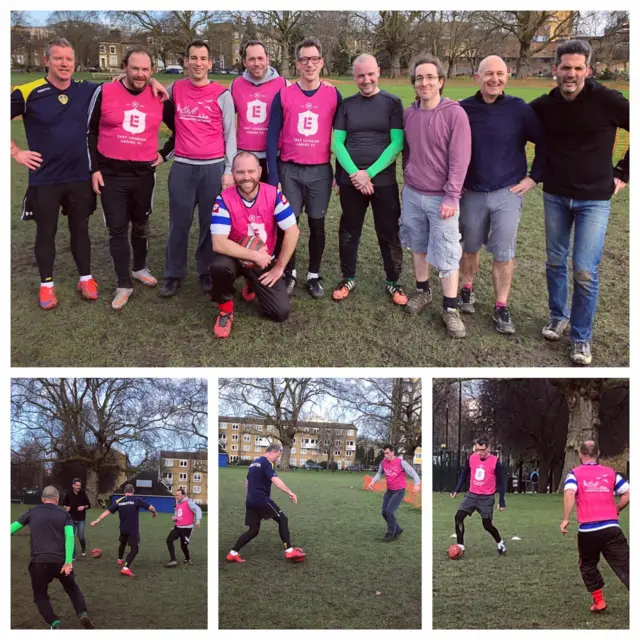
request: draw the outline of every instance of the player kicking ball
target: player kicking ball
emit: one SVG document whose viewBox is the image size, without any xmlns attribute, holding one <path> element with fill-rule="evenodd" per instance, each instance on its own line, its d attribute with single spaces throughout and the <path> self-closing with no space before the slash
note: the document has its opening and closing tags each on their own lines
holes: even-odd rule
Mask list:
<svg viewBox="0 0 640 640">
<path fill-rule="evenodd" d="M 240 549 L 259 534 L 261 521 L 272 519 L 278 523 L 280 536 L 284 546 L 286 559 L 301 562 L 307 557 L 302 548 L 294 548 L 291 544 L 287 517 L 270 497 L 271 486 L 274 485 L 289 496 L 295 505 L 298 501 L 297 497 L 276 474 L 274 467 L 282 452 L 281 444 L 273 443 L 267 447 L 265 455 L 258 458 L 249 466 L 247 477 L 245 481 L 246 505 L 245 525 L 250 528 L 239 537 L 236 543 L 226 557 L 227 561 L 243 563 L 246 561 L 239 554 Z"/>
<path fill-rule="evenodd" d="M 480 513 L 484 529 L 492 536 L 497 544 L 497 551 L 499 555 L 506 555 L 506 546 L 498 531 L 492 523 L 496 489 L 499 488 L 499 510 L 504 511 L 506 507 L 505 500 L 505 477 L 502 465 L 496 456 L 489 452 L 487 438 L 483 437 L 477 440 L 473 453 L 468 460 L 457 484 L 455 491 L 450 495 L 453 500 L 466 481 L 470 477 L 470 487 L 458 509 L 455 516 L 455 529 L 458 547 L 464 553 L 464 519 L 476 511 Z M 456 556 L 452 556 L 450 551 L 450 557 L 461 557 L 462 553 Z"/>
</svg>

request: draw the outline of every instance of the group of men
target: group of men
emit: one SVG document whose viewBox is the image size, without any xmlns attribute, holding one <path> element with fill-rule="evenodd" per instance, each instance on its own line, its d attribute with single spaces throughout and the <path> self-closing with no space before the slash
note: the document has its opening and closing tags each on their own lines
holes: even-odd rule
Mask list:
<svg viewBox="0 0 640 640">
<path fill-rule="evenodd" d="M 278 524 L 280 536 L 285 553 L 285 559 L 300 563 L 307 556 L 302 548 L 292 546 L 287 516 L 271 498 L 271 487 L 275 486 L 289 496 L 294 504 L 298 504 L 298 498 L 277 474 L 275 468 L 282 454 L 282 446 L 276 441 L 267 447 L 264 455 L 254 460 L 249 467 L 245 483 L 245 525 L 249 528 L 238 539 L 226 557 L 226 561 L 242 563 L 247 562 L 239 553 L 242 548 L 259 534 L 262 520 L 273 520 Z M 419 491 L 421 480 L 418 474 L 408 463 L 396 455 L 396 449 L 392 444 L 388 444 L 383 447 L 384 456 L 377 473 L 367 488 L 373 491 L 375 483 L 384 475 L 387 482 L 387 488 L 383 497 L 382 512 L 387 528 L 383 541 L 389 542 L 397 539 L 403 531 L 398 522 L 395 514 L 405 495 L 407 487 L 407 473 L 414 479 L 413 491 Z"/>
<path fill-rule="evenodd" d="M 273 69 L 264 44 L 254 40 L 243 46 L 244 73 L 227 89 L 207 77 L 213 63 L 207 42 L 191 41 L 185 53 L 186 76 L 166 89 L 151 79 L 152 59 L 145 47 L 133 47 L 124 58 L 124 77 L 104 85 L 73 81 L 74 51 L 66 40 L 57 37 L 47 48 L 48 77 L 13 89 L 12 116 L 23 115 L 30 151 L 20 150 L 12 140 L 12 156 L 31 170 L 23 214 L 37 220 L 36 255 L 41 274 L 40 305 L 47 310 L 57 304 L 53 283 L 54 240 L 59 208 L 68 216 L 72 250 L 80 275 L 78 290 L 85 299 L 96 300 L 98 290 L 90 271 L 87 220 L 100 194 L 118 283 L 112 306 L 121 310 L 133 292 L 133 279 L 151 287 L 157 284 L 146 263 L 156 165 L 173 158 L 169 179 L 169 226 L 161 297 L 175 296 L 187 272 L 189 232 L 196 206 L 200 225 L 196 259 L 201 285 L 219 307 L 213 333 L 219 338 L 229 337 L 234 316 L 234 280 L 244 275 L 243 299 L 256 300 L 264 316 L 280 322 L 288 317 L 298 277 L 295 253 L 300 215 L 305 210 L 309 227 L 309 263 L 304 283 L 313 299 L 325 295 L 321 270 L 325 244 L 325 219 L 334 185 L 340 199 L 339 250 L 342 279 L 332 292 L 333 301 L 344 301 L 355 289 L 359 242 L 367 208 L 371 205 L 390 300 L 415 314 L 432 301 L 429 264 L 438 269 L 442 293 L 441 317 L 450 336 L 461 339 L 467 334 L 460 312 L 472 314 L 477 303 L 474 288 L 482 245 L 493 255 L 494 323 L 499 333 L 515 333 L 508 302 L 513 275 L 517 231 L 525 193 L 543 182 L 549 318 L 541 333 L 547 340 L 560 340 L 570 323 L 571 362 L 590 365 L 592 328 L 598 300 L 598 272 L 612 196 L 624 187 L 629 177 L 629 151 L 613 168 L 611 159 L 617 128 L 629 129 L 629 100 L 591 79 L 591 46 L 577 39 L 558 44 L 552 69 L 558 87 L 530 103 L 504 93 L 509 73 L 504 60 L 492 54 L 478 68 L 479 92 L 459 103 L 442 96 L 446 75 L 438 58 L 427 54 L 416 56 L 408 69 L 417 100 L 405 110 L 399 98 L 379 88 L 380 69 L 373 55 L 361 54 L 352 63 L 357 92 L 344 100 L 335 86 L 321 80 L 322 44 L 309 37 L 296 47 L 297 82 L 290 84 Z M 409 297 L 400 285 L 404 246 L 411 251 L 416 291 Z M 573 303 L 569 309 L 568 259 L 573 225 Z M 173 134 L 158 152 L 158 132 L 163 121 Z M 404 181 L 401 203 L 395 163 L 401 152 Z M 527 141 L 535 143 L 536 155 L 529 172 L 526 154 Z M 247 236 L 258 236 L 265 246 L 245 247 Z"/>
<path fill-rule="evenodd" d="M 57 578 L 67 594 L 80 621 L 85 628 L 94 628 L 94 624 L 88 615 L 86 602 L 73 573 L 73 564 L 76 560 L 75 535 L 77 531 L 83 558 L 86 554 L 86 539 L 84 533 L 87 510 L 92 507 L 79 478 L 75 478 L 72 484 L 72 491 L 66 494 L 59 508 L 59 490 L 53 486 L 46 486 L 42 493 L 42 503 L 23 513 L 11 526 L 11 535 L 28 525 L 30 529 L 30 541 L 31 555 L 29 569 L 35 603 L 41 616 L 52 629 L 63 628 L 60 620 L 54 611 L 48 595 L 48 585 Z M 89 524 L 94 527 L 111 514 L 119 513 L 119 543 L 117 564 L 122 576 L 135 577 L 130 567 L 139 551 L 140 541 L 139 514 L 141 509 L 149 510 L 155 519 L 158 515 L 155 507 L 141 497 L 135 496 L 133 485 L 127 484 L 124 488 L 124 496 L 116 500 L 95 520 Z M 177 566 L 174 544 L 179 538 L 185 566 L 192 564 L 189 545 L 194 528 L 200 526 L 202 511 L 196 503 L 188 498 L 184 490 L 178 489 L 175 494 L 176 504 L 172 518 L 174 525 L 166 540 L 170 558 L 165 567 L 172 568 Z M 124 557 L 128 545 L 129 553 Z"/>
<path fill-rule="evenodd" d="M 625 587 L 629 588 L 629 544 L 619 524 L 619 513 L 629 505 L 630 495 L 629 483 L 612 468 L 599 464 L 599 446 L 592 440 L 582 442 L 579 451 L 580 464 L 567 474 L 563 485 L 564 497 L 563 518 L 560 525 L 561 535 L 567 535 L 572 510 L 576 507 L 579 526 L 577 539 L 580 571 L 585 587 L 592 597 L 591 612 L 600 613 L 607 608 L 603 593 L 604 580 L 598 568 L 601 554 Z M 506 555 L 506 545 L 493 523 L 493 513 L 496 491 L 499 491 L 499 511 L 505 511 L 506 479 L 503 466 L 497 456 L 490 452 L 488 438 L 482 437 L 475 442 L 473 454 L 469 457 L 455 489 L 450 495 L 453 500 L 468 479 L 470 488 L 457 508 L 454 520 L 457 546 L 464 552 L 464 519 L 476 511 L 481 515 L 483 527 L 496 541 L 498 555 Z M 616 504 L 615 496 L 621 497 Z"/>
</svg>

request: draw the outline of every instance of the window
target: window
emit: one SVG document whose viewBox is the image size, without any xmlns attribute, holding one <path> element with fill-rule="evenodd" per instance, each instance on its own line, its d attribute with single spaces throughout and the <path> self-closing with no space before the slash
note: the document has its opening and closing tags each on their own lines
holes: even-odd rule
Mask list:
<svg viewBox="0 0 640 640">
<path fill-rule="evenodd" d="M 261 425 L 260 425 L 256 427 L 256 429 L 258 432 L 262 432 L 263 428 Z"/>
<path fill-rule="evenodd" d="M 250 452 L 251 448 L 250 445 L 245 444 L 244 446 L 243 444 L 243 448 L 242 450 L 246 452 Z"/>
<path fill-rule="evenodd" d="M 193 476 L 193 481 L 196 482 L 201 482 L 201 473 L 194 473 Z"/>
<path fill-rule="evenodd" d="M 353 436 L 354 434 L 354 430 L 350 429 L 352 430 L 348 430 L 347 435 L 349 436 Z"/>
<path fill-rule="evenodd" d="M 296 459 L 294 458 L 290 458 L 290 464 L 296 466 Z"/>
<path fill-rule="evenodd" d="M 226 441 L 227 439 L 227 435 L 226 433 L 223 433 L 219 434 L 219 439 L 223 441 Z"/>
<path fill-rule="evenodd" d="M 307 449 L 305 448 L 301 448 L 301 454 L 305 454 L 307 453 Z"/>
<path fill-rule="evenodd" d="M 254 452 L 258 452 L 259 453 L 261 452 L 261 448 L 260 445 L 256 444 L 254 444 Z"/>
<path fill-rule="evenodd" d="M 246 442 L 250 442 L 251 438 L 249 434 L 244 434 L 243 437 L 243 441 Z"/>
<path fill-rule="evenodd" d="M 115 45 L 111 45 L 110 48 L 110 54 L 116 54 L 116 47 Z"/>
<path fill-rule="evenodd" d="M 192 489 L 192 493 L 197 494 L 201 493 L 201 486 L 194 486 Z"/>
<path fill-rule="evenodd" d="M 232 430 L 239 430 L 239 425 L 235 424 L 233 425 L 232 426 Z"/>
<path fill-rule="evenodd" d="M 231 448 L 232 451 L 238 451 L 238 447 L 240 446 L 237 445 L 232 445 Z"/>
<path fill-rule="evenodd" d="M 341 456 L 342 454 L 341 455 L 341 450 L 335 450 L 334 453 L 335 456 Z"/>
<path fill-rule="evenodd" d="M 187 481 L 187 474 L 185 473 L 179 473 L 179 481 Z"/>
<path fill-rule="evenodd" d="M 165 465 L 165 466 L 169 467 L 173 466 L 173 459 L 165 459 L 164 463 Z"/>
<path fill-rule="evenodd" d="M 106 46 L 104 45 L 100 45 L 100 49 L 99 53 L 102 54 L 106 54 Z"/>
<path fill-rule="evenodd" d="M 189 467 L 188 466 L 188 460 L 183 460 L 182 458 L 179 462 L 179 466 L 183 468 Z"/>
<path fill-rule="evenodd" d="M 186 492 L 187 489 L 186 485 L 181 485 L 180 484 L 179 489 L 181 489 Z"/>
<path fill-rule="evenodd" d="M 268 426 L 267 428 L 267 432 L 272 432 L 273 430 L 273 426 Z"/>
<path fill-rule="evenodd" d="M 291 448 L 291 449 L 290 453 L 295 454 L 296 452 L 296 448 L 295 447 Z"/>
<path fill-rule="evenodd" d="M 238 460 L 238 456 L 236 455 L 230 455 L 229 457 L 229 461 L 232 462 L 236 462 Z"/>
<path fill-rule="evenodd" d="M 254 441 L 256 444 L 260 443 L 262 439 L 261 437 L 256 435 L 254 439 Z"/>
<path fill-rule="evenodd" d="M 239 434 L 232 434 L 232 441 L 239 441 Z"/>
<path fill-rule="evenodd" d="M 342 440 L 336 440 L 335 445 L 337 447 L 341 447 L 342 443 Z"/>
<path fill-rule="evenodd" d="M 195 499 L 193 500 L 195 504 L 200 505 L 202 504 L 202 500 L 200 499 Z"/>
<path fill-rule="evenodd" d="M 347 441 L 347 446 L 354 446 L 354 441 Z"/>
<path fill-rule="evenodd" d="M 293 444 L 297 444 L 297 438 L 294 437 L 293 442 Z"/>
<path fill-rule="evenodd" d="M 165 480 L 172 481 L 173 479 L 173 473 L 169 472 L 163 472 L 162 475 L 162 479 Z"/>
<path fill-rule="evenodd" d="M 354 451 L 347 451 L 346 454 L 347 457 L 349 457 L 353 456 Z"/>
</svg>

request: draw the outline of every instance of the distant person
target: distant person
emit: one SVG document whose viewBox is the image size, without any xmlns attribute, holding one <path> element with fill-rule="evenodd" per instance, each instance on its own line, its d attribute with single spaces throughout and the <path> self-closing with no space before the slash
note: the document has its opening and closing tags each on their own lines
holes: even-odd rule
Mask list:
<svg viewBox="0 0 640 640">
<path fill-rule="evenodd" d="M 154 518 L 158 515 L 155 507 L 141 498 L 134 495 L 134 486 L 128 483 L 124 488 L 124 496 L 114 501 L 95 521 L 91 522 L 91 526 L 94 527 L 110 514 L 118 512 L 120 519 L 120 532 L 118 556 L 118 566 L 124 565 L 120 573 L 126 576 L 135 577 L 130 568 L 139 550 L 140 539 L 139 528 L 139 509 L 146 509 L 151 511 Z M 124 553 L 127 545 L 131 548 L 123 564 Z"/>
<path fill-rule="evenodd" d="M 210 268 L 212 285 L 211 299 L 219 307 L 213 330 L 216 338 L 229 338 L 234 317 L 235 280 L 243 274 L 251 290 L 244 290 L 243 297 L 249 302 L 256 298 L 262 314 L 273 321 L 283 322 L 290 316 L 291 304 L 282 275 L 298 241 L 299 231 L 293 210 L 283 193 L 271 185 L 260 182 L 261 170 L 258 158 L 250 152 L 241 152 L 233 159 L 232 171 L 235 185 L 222 192 L 216 200 L 211 217 L 211 234 L 214 256 Z M 256 250 L 240 246 L 239 241 L 248 236 L 258 236 L 265 244 L 264 249 Z M 273 256 L 277 249 L 277 228 L 283 230 L 283 240 L 278 255 Z"/>
<path fill-rule="evenodd" d="M 86 493 L 82 488 L 82 483 L 79 478 L 75 478 L 72 483 L 72 491 L 65 494 L 62 505 L 70 515 L 73 522 L 74 531 L 77 535 L 81 545 L 82 556 L 86 556 L 86 543 L 85 532 L 86 516 L 87 510 L 91 508 L 89 499 Z M 77 552 L 75 544 L 75 535 L 74 537 L 74 547 L 73 560 L 75 561 L 77 556 Z"/>
<path fill-rule="evenodd" d="M 54 486 L 46 486 L 43 491 L 41 499 L 43 504 L 35 506 L 22 514 L 11 526 L 11 536 L 28 524 L 30 528 L 30 540 L 31 556 L 28 570 L 30 574 L 35 603 L 40 614 L 51 629 L 63 629 L 60 619 L 54 612 L 48 593 L 48 585 L 57 578 L 66 592 L 81 623 L 86 629 L 93 629 L 94 625 L 88 615 L 85 600 L 73 573 L 72 561 L 74 549 L 74 531 L 73 522 L 70 515 L 58 506 L 59 492 Z"/>
<path fill-rule="evenodd" d="M 199 231 L 195 258 L 201 288 L 206 294 L 211 292 L 209 269 L 212 258 L 210 230 L 210 217 L 216 197 L 225 189 L 233 184 L 231 169 L 232 160 L 236 153 L 235 115 L 232 97 L 227 88 L 208 78 L 212 64 L 210 48 L 206 41 L 195 39 L 186 46 L 185 67 L 189 76 L 168 85 L 170 99 L 164 103 L 163 120 L 173 124 L 174 133 L 169 139 L 160 153 L 164 159 L 173 158 L 168 180 L 169 202 L 169 228 L 165 256 L 164 284 L 159 291 L 160 297 L 171 297 L 176 294 L 187 272 L 189 236 L 196 206 L 198 210 Z"/>
<path fill-rule="evenodd" d="M 387 530 L 383 540 L 387 542 L 397 539 L 403 531 L 396 518 L 395 513 L 401 504 L 406 493 L 407 482 L 406 475 L 410 475 L 414 481 L 413 491 L 418 491 L 421 481 L 417 472 L 404 460 L 396 456 L 396 449 L 393 445 L 389 444 L 383 447 L 384 457 L 379 466 L 376 474 L 370 483 L 368 489 L 374 491 L 374 486 L 384 474 L 386 481 L 387 489 L 383 497 L 382 510 L 382 516 L 387 524 Z"/>
<path fill-rule="evenodd" d="M 604 611 L 607 607 L 603 594 L 604 580 L 598 568 L 601 553 L 616 575 L 628 590 L 630 570 L 629 561 L 629 544 L 619 525 L 619 513 L 630 504 L 630 488 L 628 482 L 611 468 L 598 464 L 599 451 L 595 441 L 589 440 L 582 444 L 579 451 L 580 465 L 568 473 L 564 485 L 564 511 L 560 529 L 563 536 L 568 533 L 569 520 L 575 504 L 577 508 L 579 569 L 585 585 L 593 600 L 590 611 L 596 613 Z M 622 496 L 617 504 L 614 496 Z"/>
<path fill-rule="evenodd" d="M 548 146 L 548 162 L 543 181 L 547 262 L 546 271 L 549 302 L 549 322 L 541 331 L 546 340 L 559 341 L 570 323 L 570 361 L 578 365 L 589 365 L 592 361 L 592 329 L 599 298 L 599 264 L 602 257 L 612 197 L 618 194 L 629 181 L 629 150 L 613 167 L 612 156 L 618 129 L 629 130 L 629 101 L 619 91 L 607 88 L 591 78 L 591 46 L 583 40 L 569 40 L 558 44 L 552 69 L 557 85 L 551 92 L 532 101 L 531 105 L 542 122 Z M 569 310 L 568 258 L 571 248 L 571 228 L 575 228 L 573 242 L 573 300 Z M 629 278 L 626 271 L 619 277 Z"/>
<path fill-rule="evenodd" d="M 176 500 L 176 505 L 172 519 L 174 523 L 174 527 L 167 537 L 166 542 L 170 556 L 170 560 L 166 567 L 177 567 L 177 562 L 175 553 L 174 542 L 179 539 L 184 559 L 183 564 L 189 565 L 192 564 L 189 546 L 194 529 L 194 527 L 199 528 L 202 517 L 202 510 L 195 502 L 187 497 L 186 492 L 182 489 L 178 489 L 175 494 Z"/>
<path fill-rule="evenodd" d="M 282 452 L 282 446 L 277 443 L 273 443 L 266 448 L 265 455 L 256 459 L 249 467 L 245 484 L 246 509 L 245 524 L 249 529 L 240 536 L 226 557 L 227 561 L 243 563 L 246 561 L 239 554 L 240 549 L 259 534 L 261 521 L 272 519 L 278 524 L 279 532 L 285 552 L 285 559 L 297 560 L 306 556 L 303 549 L 292 547 L 287 517 L 284 513 L 271 498 L 271 486 L 274 485 L 289 496 L 295 505 L 298 501 L 297 497 L 277 475 L 274 467 Z"/>
<path fill-rule="evenodd" d="M 506 555 L 506 546 L 497 529 L 493 524 L 493 513 L 496 489 L 499 491 L 499 510 L 504 511 L 506 507 L 505 499 L 506 485 L 506 479 L 503 466 L 495 455 L 491 454 L 488 447 L 488 438 L 482 437 L 476 441 L 473 454 L 468 459 L 451 498 L 454 499 L 468 478 L 470 482 L 469 490 L 466 494 L 455 515 L 455 529 L 458 546 L 464 551 L 464 519 L 477 510 L 481 516 L 483 527 L 494 539 L 497 544 L 497 551 L 499 555 Z"/>
<path fill-rule="evenodd" d="M 546 158 L 546 149 L 542 125 L 530 105 L 522 99 L 505 93 L 508 76 L 506 64 L 500 56 L 492 55 L 481 60 L 476 78 L 481 88 L 474 95 L 459 102 L 469 117 L 472 140 L 472 152 L 460 204 L 460 228 L 463 252 L 460 264 L 461 296 L 458 309 L 464 313 L 475 313 L 475 295 L 473 291 L 473 281 L 479 270 L 481 249 L 484 244 L 493 257 L 492 276 L 494 292 L 493 319 L 497 332 L 504 334 L 515 334 L 515 327 L 507 304 L 514 273 L 516 238 L 521 215 L 524 195 L 542 180 Z M 535 143 L 536 155 L 529 173 L 527 164 L 526 149 L 527 141 Z"/>
<path fill-rule="evenodd" d="M 411 62 L 410 77 L 418 99 L 404 111 L 405 142 L 403 153 L 404 186 L 402 196 L 402 212 L 400 222 L 400 240 L 412 253 L 413 267 L 416 283 L 416 291 L 405 306 L 409 313 L 419 313 L 432 301 L 432 294 L 429 282 L 429 263 L 438 268 L 442 297 L 441 317 L 451 338 L 465 338 L 466 330 L 458 308 L 458 279 L 461 254 L 459 224 L 459 204 L 464 181 L 471 156 L 471 134 L 468 117 L 458 102 L 441 96 L 445 81 L 444 69 L 439 59 L 429 54 L 421 54 Z"/>
</svg>

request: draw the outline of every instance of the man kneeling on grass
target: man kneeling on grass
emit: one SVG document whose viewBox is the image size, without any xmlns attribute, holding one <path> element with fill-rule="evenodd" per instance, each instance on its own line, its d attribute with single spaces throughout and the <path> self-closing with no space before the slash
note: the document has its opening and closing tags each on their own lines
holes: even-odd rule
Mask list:
<svg viewBox="0 0 640 640">
<path fill-rule="evenodd" d="M 232 549 L 226 557 L 227 561 L 244 563 L 245 561 L 239 554 L 240 549 L 259 534 L 261 521 L 272 519 L 278 523 L 280 536 L 285 550 L 285 558 L 298 562 L 303 560 L 306 555 L 302 548 L 293 548 L 291 544 L 287 517 L 270 497 L 271 485 L 273 484 L 290 497 L 295 505 L 298 501 L 297 497 L 277 475 L 274 467 L 282 452 L 281 444 L 273 443 L 267 447 L 265 455 L 258 458 L 250 465 L 245 483 L 246 501 L 246 508 L 245 525 L 250 528 L 239 537 Z"/>
<path fill-rule="evenodd" d="M 262 314 L 277 322 L 285 321 L 289 316 L 291 305 L 285 284 L 282 278 L 286 265 L 293 254 L 299 237 L 299 232 L 294 213 L 285 196 L 275 187 L 260 182 L 262 170 L 258 159 L 253 153 L 242 151 L 235 156 L 232 167 L 232 173 L 235 184 L 221 193 L 215 201 L 211 222 L 211 231 L 214 256 L 210 269 L 212 286 L 211 299 L 218 304 L 219 312 L 213 331 L 217 338 L 229 338 L 233 319 L 234 299 L 234 282 L 241 274 L 247 279 L 241 295 L 249 303 L 256 298 Z M 258 236 L 266 245 L 258 250 L 246 248 L 239 243 L 247 236 Z M 284 233 L 282 247 L 274 262 L 273 254 L 276 244 L 278 226 Z"/>
</svg>

